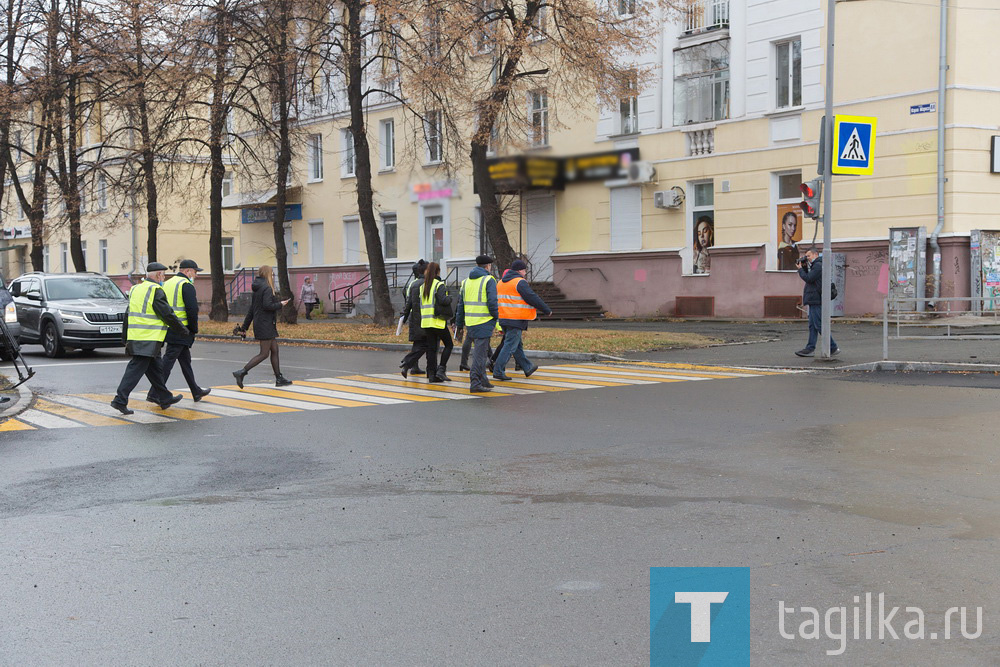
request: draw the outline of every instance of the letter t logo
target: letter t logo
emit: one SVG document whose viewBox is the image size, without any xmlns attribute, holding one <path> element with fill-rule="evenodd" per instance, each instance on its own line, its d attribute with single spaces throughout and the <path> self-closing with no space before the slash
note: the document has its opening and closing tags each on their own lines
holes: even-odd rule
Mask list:
<svg viewBox="0 0 1000 667">
<path fill-rule="evenodd" d="M 703 643 L 711 641 L 711 603 L 723 603 L 728 597 L 729 592 L 675 592 L 675 603 L 686 603 L 691 605 L 691 642 L 699 642 Z"/>
</svg>

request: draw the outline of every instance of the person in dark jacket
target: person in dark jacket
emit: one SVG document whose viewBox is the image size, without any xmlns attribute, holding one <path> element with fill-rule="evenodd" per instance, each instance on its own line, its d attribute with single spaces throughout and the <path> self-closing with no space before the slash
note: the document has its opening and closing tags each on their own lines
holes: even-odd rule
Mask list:
<svg viewBox="0 0 1000 667">
<path fill-rule="evenodd" d="M 811 248 L 806 251 L 804 260 L 797 261 L 799 277 L 805 282 L 803 293 L 803 304 L 808 306 L 809 335 L 806 347 L 794 353 L 799 357 L 809 357 L 814 355 L 817 341 L 821 332 L 822 318 L 822 256 L 815 248 Z M 837 355 L 841 350 L 831 336 L 830 343 L 831 355 Z"/>
<path fill-rule="evenodd" d="M 494 363 L 493 378 L 509 382 L 510 378 L 505 373 L 506 364 L 512 355 L 520 364 L 527 378 L 537 370 L 537 365 L 530 362 L 524 354 L 522 339 L 523 333 L 528 329 L 528 323 L 534 319 L 532 309 L 541 311 L 545 315 L 550 315 L 552 311 L 547 305 L 533 290 L 525 277 L 528 265 L 522 260 L 513 260 L 510 268 L 504 274 L 502 281 L 503 285 L 498 289 L 500 324 L 505 330 L 504 340 L 501 350 Z"/>
<path fill-rule="evenodd" d="M 194 260 L 185 259 L 180 262 L 177 275 L 166 282 L 163 287 L 169 302 L 175 313 L 189 331 L 189 335 L 181 336 L 169 330 L 165 338 L 166 348 L 163 358 L 163 375 L 164 383 L 168 383 L 175 361 L 179 364 L 195 403 L 211 393 L 211 388 L 201 388 L 195 378 L 190 350 L 193 345 L 195 335 L 198 331 L 198 321 L 199 305 L 193 279 L 201 269 Z M 154 394 L 149 391 L 146 400 L 150 402 L 156 402 Z"/>
<path fill-rule="evenodd" d="M 446 367 L 454 346 L 448 322 L 453 320 L 452 304 L 445 285 L 440 279 L 440 267 L 435 261 L 428 264 L 423 283 L 419 289 L 421 316 L 421 324 L 427 340 L 427 376 L 430 383 L 451 381 L 446 374 Z M 438 355 L 438 342 L 444 343 L 439 364 Z"/>
<path fill-rule="evenodd" d="M 240 389 L 243 389 L 243 380 L 251 369 L 269 357 L 275 377 L 275 387 L 287 386 L 293 383 L 282 375 L 280 368 L 277 338 L 276 317 L 278 311 L 288 303 L 289 299 L 281 301 L 274 295 L 273 268 L 265 264 L 258 270 L 258 274 L 252 285 L 252 297 L 251 306 L 241 327 L 245 332 L 252 323 L 254 338 L 260 343 L 260 352 L 249 361 L 243 369 L 237 370 L 233 374 Z"/>
<path fill-rule="evenodd" d="M 420 357 L 426 354 L 426 336 L 421 326 L 419 289 L 423 282 L 423 275 L 426 270 L 427 264 L 425 260 L 421 259 L 411 267 L 413 274 L 406 284 L 404 309 L 402 315 L 403 322 L 408 323 L 409 339 L 412 343 L 410 352 L 406 354 L 400 364 L 402 377 L 406 378 L 408 374 L 423 375 L 424 371 L 419 368 L 418 364 Z"/>
<path fill-rule="evenodd" d="M 499 316 L 496 279 L 490 273 L 493 258 L 482 254 L 477 259 L 477 267 L 472 270 L 467 281 L 463 281 L 456 312 L 456 325 L 459 331 L 468 328 L 467 340 L 474 341 L 474 348 L 472 364 L 470 371 L 470 393 L 489 392 L 493 387 L 486 375 L 487 359 L 490 355 L 489 340 L 497 324 Z M 463 344 L 463 358 L 465 348 Z"/>
<path fill-rule="evenodd" d="M 130 394 L 144 374 L 152 386 L 152 394 L 161 409 L 166 409 L 184 398 L 179 394 L 175 395 L 165 386 L 160 352 L 168 329 L 182 336 L 188 336 L 189 332 L 175 314 L 166 297 L 162 285 L 167 267 L 159 262 L 152 262 L 147 266 L 145 279 L 130 290 L 128 313 L 123 324 L 122 336 L 127 352 L 131 356 L 111 405 L 124 415 L 135 414 L 127 405 Z"/>
</svg>

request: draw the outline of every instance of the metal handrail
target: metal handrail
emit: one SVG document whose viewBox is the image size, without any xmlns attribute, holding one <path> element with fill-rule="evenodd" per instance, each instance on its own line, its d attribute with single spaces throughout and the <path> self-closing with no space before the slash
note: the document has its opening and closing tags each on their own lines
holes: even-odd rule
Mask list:
<svg viewBox="0 0 1000 667">
<path fill-rule="evenodd" d="M 247 280 L 249 274 L 249 280 L 252 286 L 253 278 L 257 271 L 257 267 L 244 267 L 235 272 L 233 277 L 227 285 L 228 302 L 231 304 L 239 295 L 247 292 Z"/>
<path fill-rule="evenodd" d="M 903 296 L 901 297 L 886 297 L 883 301 L 883 359 L 888 361 L 888 342 L 890 338 L 898 340 L 942 339 L 961 340 L 985 340 L 1000 339 L 1000 335 L 992 334 L 952 334 L 952 328 L 961 326 L 955 319 L 969 315 L 978 321 L 962 323 L 967 327 L 982 325 L 991 326 L 1000 324 L 1000 310 L 984 308 L 987 302 L 998 302 L 997 297 L 950 297 L 924 298 Z M 945 335 L 905 335 L 901 333 L 906 327 L 945 327 Z M 930 302 L 941 305 L 934 311 L 919 310 L 918 305 Z M 968 303 L 970 308 L 952 309 L 952 303 Z M 890 337 L 890 327 L 894 327 L 895 334 Z M 979 309 L 971 308 L 979 301 Z"/>
</svg>

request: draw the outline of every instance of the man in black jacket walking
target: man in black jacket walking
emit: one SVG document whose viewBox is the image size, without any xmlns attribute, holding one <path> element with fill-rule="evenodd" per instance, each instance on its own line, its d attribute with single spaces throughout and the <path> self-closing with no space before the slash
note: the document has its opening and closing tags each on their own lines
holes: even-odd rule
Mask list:
<svg viewBox="0 0 1000 667">
<path fill-rule="evenodd" d="M 821 331 L 822 318 L 821 314 L 822 294 L 822 256 L 815 248 L 811 248 L 806 251 L 805 258 L 797 260 L 799 277 L 805 282 L 803 294 L 803 304 L 808 306 L 809 335 L 806 347 L 794 353 L 798 356 L 805 357 L 814 356 L 816 344 Z M 832 356 L 837 354 L 841 351 L 831 335 L 830 345 Z"/>
<path fill-rule="evenodd" d="M 200 269 L 194 260 L 185 259 L 180 262 L 177 275 L 166 281 L 163 286 L 169 303 L 180 321 L 186 326 L 189 332 L 188 336 L 182 336 L 172 331 L 168 331 L 165 338 L 166 348 L 163 358 L 163 377 L 164 383 L 168 382 L 174 363 L 179 363 L 183 375 L 192 394 L 193 400 L 197 402 L 210 393 L 211 389 L 202 389 L 196 381 L 192 366 L 191 348 L 198 330 L 198 319 L 199 307 L 194 280 Z M 147 394 L 147 401 L 157 403 L 152 391 Z"/>
</svg>

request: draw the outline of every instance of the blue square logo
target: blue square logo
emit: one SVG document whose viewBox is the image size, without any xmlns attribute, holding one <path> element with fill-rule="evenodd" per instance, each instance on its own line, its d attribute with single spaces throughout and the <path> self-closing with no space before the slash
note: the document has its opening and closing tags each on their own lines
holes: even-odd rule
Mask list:
<svg viewBox="0 0 1000 667">
<path fill-rule="evenodd" d="M 750 665 L 750 569 L 746 567 L 683 568 L 677 567 L 652 567 L 650 573 L 650 667 L 727 666 Z"/>
</svg>

